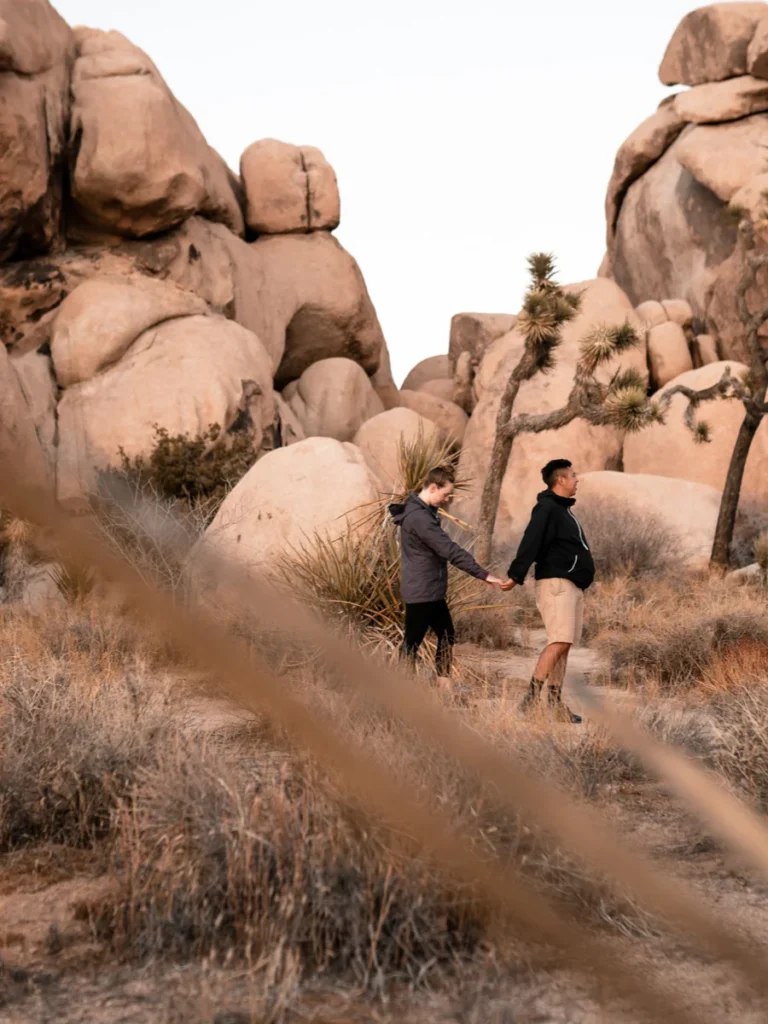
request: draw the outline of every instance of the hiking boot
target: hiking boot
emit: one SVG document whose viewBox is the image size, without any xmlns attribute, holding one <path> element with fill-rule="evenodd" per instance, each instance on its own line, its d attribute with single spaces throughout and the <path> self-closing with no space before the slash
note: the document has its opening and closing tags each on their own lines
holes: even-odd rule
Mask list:
<svg viewBox="0 0 768 1024">
<path fill-rule="evenodd" d="M 557 719 L 572 724 L 578 724 L 582 723 L 582 717 L 571 711 L 563 701 L 560 688 L 552 687 L 548 687 L 547 700 L 548 705 Z"/>
<path fill-rule="evenodd" d="M 529 687 L 519 707 L 520 712 L 526 715 L 535 704 L 540 694 L 543 683 L 532 677 Z"/>
</svg>

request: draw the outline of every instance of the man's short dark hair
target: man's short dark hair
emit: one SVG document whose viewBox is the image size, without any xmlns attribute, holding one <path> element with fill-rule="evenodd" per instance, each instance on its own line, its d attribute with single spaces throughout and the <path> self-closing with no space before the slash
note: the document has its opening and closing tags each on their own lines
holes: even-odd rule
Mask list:
<svg viewBox="0 0 768 1024">
<path fill-rule="evenodd" d="M 542 470 L 542 477 L 546 486 L 551 488 L 555 483 L 558 477 L 566 470 L 572 467 L 571 461 L 564 459 L 554 459 L 547 463 Z"/>
<path fill-rule="evenodd" d="M 432 469 L 427 475 L 424 482 L 424 489 L 433 484 L 441 488 L 445 486 L 449 483 L 455 483 L 455 474 L 453 469 L 448 466 L 439 466 Z"/>
</svg>

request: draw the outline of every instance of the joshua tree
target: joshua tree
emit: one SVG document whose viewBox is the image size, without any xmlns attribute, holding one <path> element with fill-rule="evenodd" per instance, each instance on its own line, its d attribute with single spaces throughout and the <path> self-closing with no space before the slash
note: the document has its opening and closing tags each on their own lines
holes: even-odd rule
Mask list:
<svg viewBox="0 0 768 1024">
<path fill-rule="evenodd" d="M 595 327 L 582 340 L 572 388 L 564 407 L 546 413 L 513 415 L 516 400 L 522 383 L 552 368 L 557 347 L 561 344 L 563 326 L 577 315 L 580 305 L 580 295 L 565 292 L 553 281 L 554 259 L 548 254 L 534 254 L 527 259 L 532 280 L 516 325 L 524 336 L 524 352 L 510 375 L 499 405 L 493 449 L 483 489 L 475 555 L 481 563 L 488 564 L 502 484 L 515 438 L 524 433 L 536 433 L 558 429 L 579 418 L 595 425 L 612 425 L 624 432 L 636 431 L 653 422 L 660 422 L 674 395 L 681 393 L 688 399 L 685 421 L 697 442 L 709 441 L 708 426 L 695 420 L 695 413 L 700 403 L 718 397 L 732 397 L 745 387 L 727 368 L 719 382 L 707 389 L 698 392 L 681 385 L 673 388 L 658 401 L 649 400 L 645 379 L 635 370 L 618 371 L 606 381 L 597 380 L 597 371 L 619 354 L 639 344 L 637 333 L 628 321 L 620 325 Z"/>
<path fill-rule="evenodd" d="M 742 380 L 733 381 L 729 396 L 738 398 L 744 406 L 745 416 L 736 439 L 728 469 L 719 511 L 710 563 L 713 567 L 722 568 L 727 567 L 739 502 L 744 472 L 751 446 L 761 422 L 768 412 L 766 393 L 768 389 L 768 353 L 760 334 L 761 329 L 768 320 L 768 304 L 753 312 L 748 301 L 750 291 L 756 286 L 759 271 L 768 267 L 768 252 L 758 250 L 754 226 L 748 214 L 744 214 L 738 227 L 744 250 L 744 269 L 737 289 L 736 300 L 740 318 L 744 326 L 749 371 Z"/>
</svg>

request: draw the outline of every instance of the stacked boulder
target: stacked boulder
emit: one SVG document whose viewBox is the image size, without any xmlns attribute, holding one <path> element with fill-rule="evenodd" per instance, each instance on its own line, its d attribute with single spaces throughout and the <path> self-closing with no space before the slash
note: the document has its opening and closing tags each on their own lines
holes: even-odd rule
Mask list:
<svg viewBox="0 0 768 1024">
<path fill-rule="evenodd" d="M 703 346 L 725 358 L 744 359 L 743 329 L 736 304 L 736 287 L 744 264 L 737 220 L 744 211 L 765 215 L 768 168 L 768 5 L 764 3 L 718 3 L 692 11 L 682 20 L 669 43 L 658 73 L 663 84 L 689 87 L 663 100 L 658 109 L 631 134 L 618 151 L 606 198 L 607 252 L 600 272 L 618 282 L 635 305 L 666 296 L 682 297 L 691 305 L 693 336 L 704 337 Z M 757 301 L 768 302 L 768 277 L 762 273 Z M 670 346 L 680 348 L 678 332 L 668 331 Z"/>
<path fill-rule="evenodd" d="M 47 0 L 0 0 L 0 303 L 0 385 L 5 394 L 0 421 L 0 448 L 21 453 L 31 478 L 54 486 L 59 497 L 77 504 L 93 490 L 100 470 L 119 463 L 121 449 L 128 457 L 149 453 L 158 429 L 196 436 L 218 423 L 220 444 L 246 431 L 257 460 L 276 449 L 322 437 L 348 445 L 366 422 L 399 403 L 383 335 L 359 266 L 331 234 L 340 222 L 340 197 L 335 173 L 319 150 L 266 138 L 243 152 L 238 176 L 208 144 L 191 114 L 178 101 L 149 57 L 120 33 L 68 27 Z M 434 417 L 445 412 L 435 398 Z"/>
</svg>

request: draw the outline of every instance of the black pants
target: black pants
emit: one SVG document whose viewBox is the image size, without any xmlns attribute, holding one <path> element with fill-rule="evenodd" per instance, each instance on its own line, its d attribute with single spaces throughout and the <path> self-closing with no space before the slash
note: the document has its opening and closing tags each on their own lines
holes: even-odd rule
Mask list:
<svg viewBox="0 0 768 1024">
<path fill-rule="evenodd" d="M 437 638 L 436 671 L 439 676 L 450 676 L 452 661 L 452 650 L 455 639 L 455 630 L 448 606 L 445 600 L 429 602 L 406 604 L 405 617 L 405 635 L 400 654 L 414 663 L 418 651 L 429 629 L 433 630 Z"/>
</svg>

